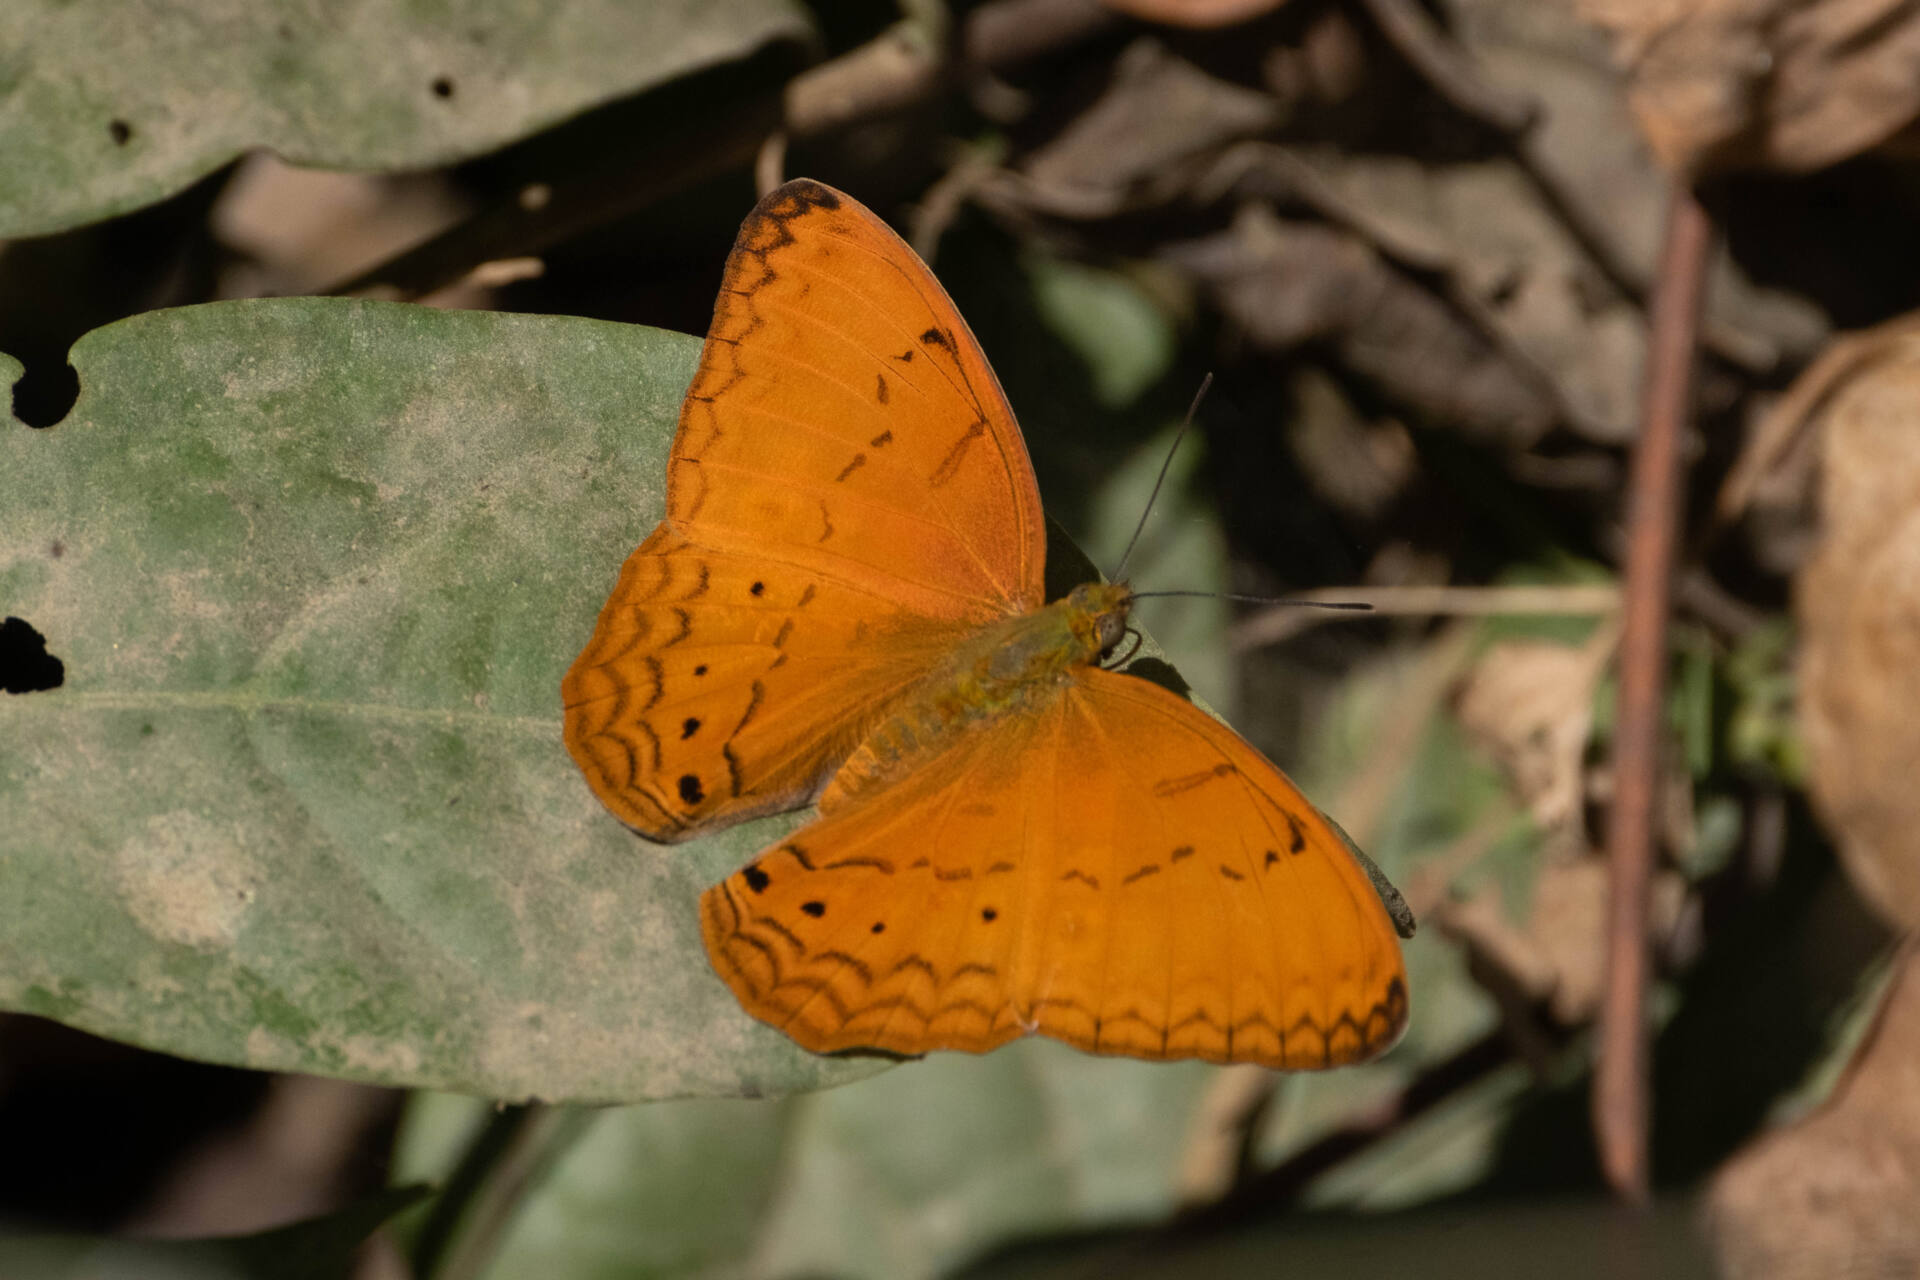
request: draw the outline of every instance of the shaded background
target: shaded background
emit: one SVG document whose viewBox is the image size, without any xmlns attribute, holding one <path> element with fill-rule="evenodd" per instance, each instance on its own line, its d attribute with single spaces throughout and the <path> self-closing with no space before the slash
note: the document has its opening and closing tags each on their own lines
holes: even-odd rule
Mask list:
<svg viewBox="0 0 1920 1280">
<path fill-rule="evenodd" d="M 58 424 L 78 391 L 65 351 L 83 333 L 131 313 L 212 299 L 345 291 L 450 306 L 589 316 L 703 333 L 727 247 L 760 187 L 802 173 L 846 189 L 894 223 L 941 275 L 996 367 L 1025 429 L 1048 509 L 1102 565 L 1114 564 L 1201 376 L 1216 377 L 1130 573 L 1142 588 L 1400 590 L 1362 621 L 1203 601 L 1156 601 L 1143 616 L 1188 679 L 1370 849 L 1417 910 L 1412 1031 L 1384 1062 L 1325 1077 L 1087 1060 L 1049 1043 L 926 1061 L 821 1095 L 565 1113 L 214 1068 L 127 1049 L 27 1016 L 0 1017 L 0 1225 L 15 1233 L 229 1236 L 319 1216 L 416 1178 L 454 1188 L 360 1252 L 360 1274 L 892 1276 L 1267 1274 L 1284 1267 L 1384 1275 L 1708 1275 L 1896 1274 L 1919 1268 L 1920 975 L 1898 936 L 1920 918 L 1910 778 L 1920 759 L 1914 505 L 1920 489 L 1920 184 L 1918 19 L 1898 5 L 1741 0 L 1682 15 L 1636 0 L 1290 0 L 1284 4 L 994 0 L 976 5 L 766 5 L 656 14 L 649 84 L 605 83 L 532 119 L 501 119 L 512 75 L 435 71 L 403 44 L 392 55 L 411 106 L 480 125 L 385 125 L 422 148 L 385 151 L 319 112 L 296 145 L 267 85 L 249 141 L 334 164 L 304 169 L 242 144 L 161 165 L 133 192 L 86 186 L 195 113 L 184 89 L 168 114 L 69 107 L 27 124 L 64 142 L 80 178 L 19 164 L 0 252 L 0 349 L 25 363 L 12 408 L 29 428 Z M 1673 627 L 1656 898 L 1655 1209 L 1630 1215 L 1605 1201 L 1586 1107 L 1603 950 L 1604 826 L 1624 486 L 1665 203 L 1677 173 L 1694 183 L 1722 231 L 1705 320 Z M 170 73 L 128 45 L 113 65 L 71 59 L 52 6 L 25 5 L 11 31 L 102 99 Z M 0 637 L 9 697 L 58 680 L 38 634 L 15 622 Z M 537 44 L 513 75 L 566 83 L 572 54 Z M 486 5 L 419 34 L 485 45 Z"/>
</svg>

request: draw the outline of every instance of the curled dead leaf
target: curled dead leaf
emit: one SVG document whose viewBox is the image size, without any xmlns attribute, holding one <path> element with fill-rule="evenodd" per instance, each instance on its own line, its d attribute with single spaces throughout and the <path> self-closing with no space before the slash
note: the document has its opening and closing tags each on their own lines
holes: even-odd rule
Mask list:
<svg viewBox="0 0 1920 1280">
<path fill-rule="evenodd" d="M 1842 862 L 1856 885 L 1882 915 L 1906 929 L 1920 927 L 1920 719 L 1920 481 L 1920 333 L 1909 330 L 1889 337 L 1832 384 L 1813 416 L 1819 447 L 1821 528 L 1817 548 L 1796 581 L 1796 609 L 1803 638 L 1799 670 L 1799 709 L 1808 751 L 1810 790 L 1838 842 Z"/>
<path fill-rule="evenodd" d="M 1615 34 L 1617 55 L 1628 75 L 1630 100 L 1643 132 L 1666 166 L 1682 173 L 1751 166 L 1803 171 L 1823 167 L 1885 142 L 1920 117 L 1920 8 L 1905 0 L 1596 0 L 1579 0 L 1584 17 Z"/>
<path fill-rule="evenodd" d="M 1844 1276 L 1910 1276 L 1920 1274 L 1920 1150 L 1920 944 L 1909 944 L 1897 962 L 1873 1025 L 1829 1101 L 1812 1115 L 1758 1140 L 1732 1158 L 1714 1177 L 1705 1214 L 1723 1275 L 1730 1280 L 1820 1280 Z"/>
<path fill-rule="evenodd" d="M 1166 199 L 1186 185 L 1183 163 L 1239 139 L 1261 134 L 1277 126 L 1285 116 L 1281 102 L 1267 94 L 1217 77 L 1149 36 L 1131 43 L 1115 61 L 1112 80 L 1092 104 L 1026 160 L 1021 169 L 1022 202 L 1057 217 L 1105 218 L 1132 204 Z"/>
<path fill-rule="evenodd" d="M 1580 648 L 1537 641 L 1510 641 L 1492 645 L 1476 663 L 1456 699 L 1456 711 L 1464 730 L 1499 762 L 1520 799 L 1543 829 L 1552 832 L 1569 830 L 1580 817 L 1584 792 L 1582 770 L 1585 747 L 1591 732 L 1595 689 L 1617 641 L 1617 626 L 1609 620 Z"/>
</svg>

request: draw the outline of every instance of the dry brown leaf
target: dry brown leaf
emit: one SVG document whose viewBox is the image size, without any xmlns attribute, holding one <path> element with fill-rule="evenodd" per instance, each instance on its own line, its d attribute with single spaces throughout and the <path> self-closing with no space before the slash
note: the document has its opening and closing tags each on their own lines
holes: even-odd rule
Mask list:
<svg viewBox="0 0 1920 1280">
<path fill-rule="evenodd" d="M 1195 28 L 1220 27 L 1242 22 L 1279 8 L 1285 0 L 1101 0 L 1108 8 L 1150 22 Z"/>
<path fill-rule="evenodd" d="M 1830 388 L 1817 414 L 1821 467 L 1820 503 L 1823 525 L 1816 551 L 1796 581 L 1796 609 L 1803 637 L 1799 672 L 1799 711 L 1807 743 L 1811 792 L 1837 838 L 1843 865 L 1868 901 L 1885 917 L 1906 929 L 1920 928 L 1920 334 L 1907 332 L 1891 337 Z"/>
<path fill-rule="evenodd" d="M 1259 135 L 1277 126 L 1285 116 L 1281 102 L 1267 94 L 1216 77 L 1148 36 L 1131 43 L 1115 61 L 1112 80 L 1099 97 L 1051 140 L 1031 154 L 1022 166 L 1027 203 L 1061 217 L 1106 217 L 1136 198 L 1166 198 L 1161 186 L 1185 187 L 1179 163 L 1239 139 Z"/>
<path fill-rule="evenodd" d="M 1883 143 L 1920 117 L 1920 7 L 1908 0 L 1579 0 L 1583 16 L 1614 33 L 1618 56 L 1629 76 L 1629 96 L 1642 130 L 1665 164 L 1682 174 L 1747 165 L 1801 171 L 1823 167 Z"/>
<path fill-rule="evenodd" d="M 1828 1280 L 1835 1277 L 1904 1277 L 1920 1275 L 1920 990 L 1920 944 L 1909 943 L 1899 959 L 1874 1024 L 1828 1103 L 1805 1119 L 1762 1138 L 1734 1156 L 1715 1176 L 1707 1200 L 1707 1221 L 1726 1280 Z"/>
<path fill-rule="evenodd" d="M 1798 508 L 1812 501 L 1815 474 L 1816 426 L 1836 391 L 1910 337 L 1920 337 L 1920 312 L 1907 314 L 1869 330 L 1836 336 L 1794 382 L 1791 388 L 1755 422 L 1717 497 L 1716 516 L 1726 522 L 1738 521 L 1753 508 Z"/>
<path fill-rule="evenodd" d="M 1533 380 L 1522 375 L 1504 352 L 1439 298 L 1391 266 L 1361 237 L 1315 223 L 1283 219 L 1262 204 L 1245 204 L 1230 229 L 1205 239 L 1168 246 L 1162 256 L 1195 276 L 1254 345 L 1277 351 L 1314 341 L 1330 345 L 1350 369 L 1429 418 L 1519 447 L 1530 443 L 1562 416 L 1562 406 Z"/>
<path fill-rule="evenodd" d="M 1571 828 L 1580 816 L 1584 792 L 1582 769 L 1585 746 L 1591 730 L 1595 688 L 1612 654 L 1618 628 L 1609 621 L 1581 648 L 1538 641 L 1511 641 L 1493 645 L 1482 655 L 1457 696 L 1455 709 L 1464 730 L 1499 762 L 1521 800 L 1541 827 L 1552 833 Z"/>
<path fill-rule="evenodd" d="M 1591 1020 L 1597 1010 L 1605 972 L 1608 869 L 1604 860 L 1588 851 L 1575 856 L 1549 858 L 1539 869 L 1524 925 L 1511 923 L 1498 885 L 1489 885 L 1465 900 L 1446 902 L 1434 915 L 1440 931 L 1467 944 L 1478 973 L 1499 975 L 1497 985 L 1507 987 L 1527 1005 L 1546 1001 L 1560 1026 L 1579 1026 Z M 1680 925 L 1688 889 L 1683 877 L 1664 868 L 1654 876 L 1649 925 L 1655 937 L 1665 939 Z"/>
</svg>

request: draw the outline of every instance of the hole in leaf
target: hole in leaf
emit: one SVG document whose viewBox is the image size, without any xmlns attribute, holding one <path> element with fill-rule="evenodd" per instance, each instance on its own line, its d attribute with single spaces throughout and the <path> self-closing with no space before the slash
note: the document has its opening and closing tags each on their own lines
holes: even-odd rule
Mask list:
<svg viewBox="0 0 1920 1280">
<path fill-rule="evenodd" d="M 45 637 L 22 618 L 7 616 L 0 624 L 0 688 L 11 694 L 21 694 L 58 688 L 64 681 L 64 663 L 48 652 Z"/>
<path fill-rule="evenodd" d="M 29 427 L 40 428 L 51 427 L 65 418 L 79 397 L 80 385 L 77 373 L 68 363 L 26 361 L 27 368 L 12 388 L 12 405 L 14 416 Z"/>
<path fill-rule="evenodd" d="M 431 90 L 435 96 L 445 99 L 451 98 L 454 94 L 455 88 L 454 82 L 449 78 L 443 76 L 435 79 L 431 85 Z"/>
<path fill-rule="evenodd" d="M 129 142 L 133 134 L 133 128 L 127 121 L 115 119 L 109 122 L 108 129 L 111 138 L 116 145 L 124 146 Z"/>
</svg>

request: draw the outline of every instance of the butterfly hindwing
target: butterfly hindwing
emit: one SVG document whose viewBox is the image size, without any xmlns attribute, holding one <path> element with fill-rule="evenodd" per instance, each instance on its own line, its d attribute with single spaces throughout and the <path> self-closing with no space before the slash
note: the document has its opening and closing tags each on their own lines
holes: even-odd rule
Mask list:
<svg viewBox="0 0 1920 1280">
<path fill-rule="evenodd" d="M 703 926 L 713 963 L 748 1010 L 819 1052 L 867 1047 L 909 1055 L 943 1047 L 981 1051 L 1033 1030 L 1095 1052 L 1319 1069 L 1379 1054 L 1403 1029 L 1408 999 L 1397 942 L 1383 907 L 1335 833 L 1274 767 L 1237 736 L 1178 696 L 1134 678 L 1087 669 L 1044 708 L 970 729 L 889 786 L 852 797 L 704 895 Z"/>
</svg>

